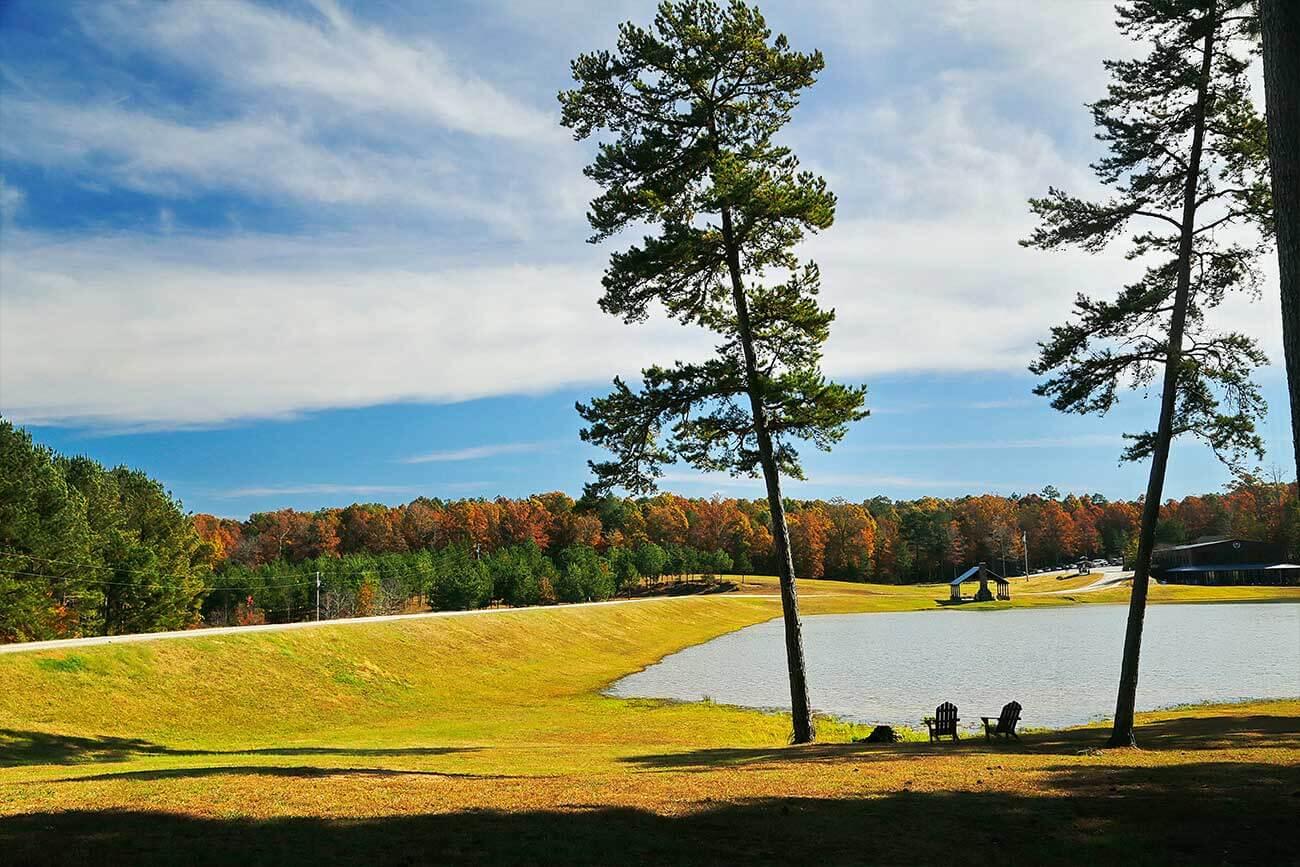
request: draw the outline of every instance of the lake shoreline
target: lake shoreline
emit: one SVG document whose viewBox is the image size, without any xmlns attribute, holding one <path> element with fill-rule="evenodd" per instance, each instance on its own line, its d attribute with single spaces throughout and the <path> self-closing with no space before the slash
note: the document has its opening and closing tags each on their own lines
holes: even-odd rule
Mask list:
<svg viewBox="0 0 1300 867">
<path fill-rule="evenodd" d="M 810 613 L 804 621 L 804 638 L 813 710 L 840 723 L 914 728 L 942 701 L 956 702 L 965 722 L 996 713 L 1007 700 L 1016 699 L 1025 707 L 1024 725 L 1054 731 L 1104 722 L 1111 715 L 1124 625 L 1123 606 L 1097 605 L 985 608 L 986 618 L 914 618 L 919 611 Z M 1138 708 L 1151 712 L 1187 705 L 1232 704 L 1291 699 L 1300 695 L 1292 670 L 1300 655 L 1300 612 L 1264 603 L 1243 609 L 1243 600 L 1203 601 L 1187 605 L 1165 604 L 1149 611 Z M 702 702 L 774 713 L 789 713 L 780 618 L 771 618 L 678 651 L 611 683 L 600 693 L 611 698 Z M 1256 647 L 1271 647 L 1271 654 L 1257 654 Z"/>
</svg>

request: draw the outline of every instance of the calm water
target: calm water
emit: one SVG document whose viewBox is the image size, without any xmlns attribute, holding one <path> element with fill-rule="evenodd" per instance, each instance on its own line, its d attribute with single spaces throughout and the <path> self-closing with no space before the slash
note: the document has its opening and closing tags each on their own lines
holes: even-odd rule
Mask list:
<svg viewBox="0 0 1300 867">
<path fill-rule="evenodd" d="M 985 612 L 946 611 L 815 616 L 804 618 L 804 637 L 812 704 L 819 711 L 862 722 L 916 725 L 945 699 L 957 703 L 964 724 L 978 722 L 978 715 L 993 715 L 1012 698 L 1022 702 L 1024 726 L 1063 727 L 1112 715 L 1128 606 L 1103 606 Z M 1147 611 L 1137 705 L 1140 710 L 1197 702 L 1300 696 L 1300 605 L 1293 604 L 1155 605 Z M 716 702 L 762 708 L 789 708 L 782 625 L 779 619 L 747 628 L 678 653 L 611 686 L 613 696 L 698 700 L 707 696 Z"/>
</svg>

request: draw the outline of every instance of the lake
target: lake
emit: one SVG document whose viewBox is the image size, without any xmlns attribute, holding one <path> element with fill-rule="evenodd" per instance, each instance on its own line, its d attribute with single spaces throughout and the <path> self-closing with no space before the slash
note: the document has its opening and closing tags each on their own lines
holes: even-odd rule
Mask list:
<svg viewBox="0 0 1300 867">
<path fill-rule="evenodd" d="M 815 710 L 858 722 L 916 726 L 944 700 L 958 704 L 964 726 L 1016 699 L 1024 706 L 1023 726 L 1056 728 L 1109 718 L 1113 713 L 1127 612 L 1127 605 L 1082 606 L 998 611 L 941 611 L 805 616 L 803 630 L 811 701 Z M 1300 696 L 1300 603 L 1154 605 L 1147 610 L 1137 702 L 1140 711 L 1182 704 Z M 777 618 L 687 649 L 615 683 L 608 692 L 613 696 L 700 700 L 766 709 L 790 708 L 781 619 Z"/>
</svg>

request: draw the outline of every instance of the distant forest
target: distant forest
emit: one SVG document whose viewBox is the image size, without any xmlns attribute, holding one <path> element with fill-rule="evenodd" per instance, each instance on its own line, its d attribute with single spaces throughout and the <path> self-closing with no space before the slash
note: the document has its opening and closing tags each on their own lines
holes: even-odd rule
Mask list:
<svg viewBox="0 0 1300 867">
<path fill-rule="evenodd" d="M 253 514 L 245 520 L 186 514 L 180 501 L 139 470 L 105 467 L 85 457 L 63 457 L 34 442 L 27 432 L 0 419 L 0 641 L 15 641 L 309 619 L 319 616 L 333 618 L 406 611 L 600 600 L 678 575 L 771 574 L 771 520 L 764 499 L 687 498 L 666 492 L 653 497 L 580 499 L 556 491 L 524 498 L 446 500 L 422 497 L 403 505 L 359 504 L 310 512 L 288 509 Z M 789 499 L 787 506 L 796 572 L 801 577 L 896 583 L 932 582 L 950 578 L 956 569 L 981 561 L 1012 576 L 1023 573 L 1027 538 L 1030 569 L 1063 565 L 1084 557 L 1132 557 L 1141 503 L 1059 493 L 1049 485 L 1036 494 L 899 501 L 880 496 L 861 502 Z M 1300 558 L 1300 520 L 1295 487 L 1243 476 L 1225 492 L 1168 501 L 1162 509 L 1157 538 L 1165 544 L 1226 535 L 1281 542 Z"/>
</svg>

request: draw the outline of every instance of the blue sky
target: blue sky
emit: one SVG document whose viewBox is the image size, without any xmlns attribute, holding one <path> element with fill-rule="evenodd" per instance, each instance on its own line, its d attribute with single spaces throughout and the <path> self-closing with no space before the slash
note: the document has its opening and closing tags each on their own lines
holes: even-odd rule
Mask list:
<svg viewBox="0 0 1300 867">
<path fill-rule="evenodd" d="M 610 45 L 618 21 L 650 17 L 649 2 L 284 3 L 48 3 L 18 0 L 0 8 L 0 412 L 56 448 L 141 467 L 165 480 L 190 509 L 233 515 L 279 507 L 581 489 L 591 451 L 579 442 L 573 402 L 603 390 L 611 376 L 708 351 L 707 337 L 664 321 L 628 328 L 595 308 L 606 248 L 584 245 L 588 147 L 559 129 L 554 99 L 574 53 Z M 1083 102 L 1103 92 L 1101 58 L 1130 51 L 1113 31 L 1109 3 L 936 0 L 932 3 L 764 3 L 770 23 L 800 48 L 822 48 L 828 67 L 785 135 L 808 167 L 825 175 L 841 201 L 836 225 L 805 248 L 823 267 L 825 299 L 839 311 L 825 366 L 837 378 L 868 383 L 873 412 L 832 455 L 808 454 L 809 482 L 789 487 L 795 496 L 908 497 L 1056 487 L 1132 498 L 1144 487 L 1144 467 L 1117 465 L 1121 432 L 1145 428 L 1155 405 L 1134 393 L 1108 419 L 1061 417 L 1032 395 L 1025 363 L 1078 291 L 1108 292 L 1133 271 L 1120 255 L 1043 254 L 1016 246 L 1032 224 L 1023 201 L 1053 185 L 1089 192 L 1088 162 L 1098 154 Z M 1222 323 L 1257 334 L 1272 357 L 1281 358 L 1272 262 L 1261 301 L 1226 305 Z M 1218 489 L 1228 478 L 1203 448 L 1189 442 L 1176 449 L 1167 489 L 1174 495 Z M 1260 374 L 1273 411 L 1264 428 L 1270 464 L 1286 464 L 1286 387 L 1276 366 Z M 673 469 L 664 486 L 685 493 L 760 494 L 755 484 Z"/>
</svg>

